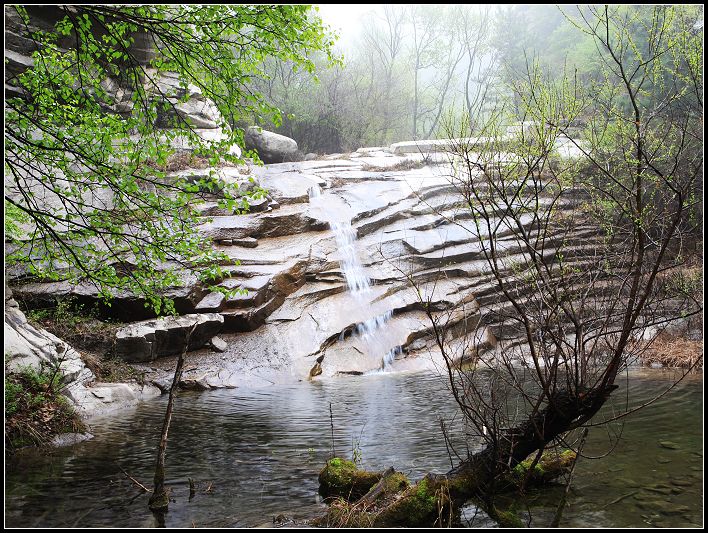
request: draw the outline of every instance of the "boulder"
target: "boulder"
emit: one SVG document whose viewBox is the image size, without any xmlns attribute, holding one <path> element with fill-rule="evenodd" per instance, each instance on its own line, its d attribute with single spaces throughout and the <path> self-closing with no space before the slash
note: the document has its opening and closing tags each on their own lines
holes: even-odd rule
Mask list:
<svg viewBox="0 0 708 533">
<path fill-rule="evenodd" d="M 256 126 L 247 128 L 245 135 L 245 145 L 247 149 L 256 151 L 261 159 L 265 163 L 279 163 L 291 161 L 297 161 L 302 155 L 298 148 L 297 142 L 291 138 L 265 130 Z"/>
<path fill-rule="evenodd" d="M 17 308 L 6 306 L 5 311 L 5 366 L 6 372 L 17 373 L 28 367 L 38 371 L 53 368 L 59 365 L 64 383 L 90 380 L 94 377 L 92 373 L 84 364 L 78 352 L 66 343 L 44 329 L 34 327 L 28 323 L 24 314 Z"/>
<path fill-rule="evenodd" d="M 115 355 L 128 362 L 145 362 L 152 361 L 159 357 L 181 353 L 184 348 L 187 334 L 196 323 L 195 328 L 190 339 L 188 349 L 193 350 L 201 347 L 222 329 L 224 320 L 223 316 L 213 313 L 193 314 L 176 317 L 165 317 L 135 323 L 119 330 L 116 335 L 114 351 Z"/>
</svg>

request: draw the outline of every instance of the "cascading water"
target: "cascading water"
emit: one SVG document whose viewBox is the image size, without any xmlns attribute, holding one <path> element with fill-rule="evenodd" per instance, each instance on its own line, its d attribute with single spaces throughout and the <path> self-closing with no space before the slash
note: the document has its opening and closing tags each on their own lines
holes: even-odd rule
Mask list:
<svg viewBox="0 0 708 533">
<path fill-rule="evenodd" d="M 349 221 L 338 220 L 331 216 L 328 222 L 335 235 L 337 246 L 341 256 L 340 265 L 350 293 L 364 305 L 363 296 L 371 291 L 371 282 L 358 256 L 356 248 L 356 232 Z M 370 352 L 381 352 L 385 350 L 377 340 L 378 334 L 392 316 L 392 310 L 385 313 L 368 319 L 356 325 L 352 333 L 363 339 L 369 348 Z M 382 358 L 381 370 L 384 371 L 388 369 L 397 354 L 402 353 L 399 345 L 385 354 Z M 308 193 L 311 201 L 322 197 L 322 189 L 316 185 L 309 189 Z M 340 340 L 345 337 L 343 331 Z"/>
</svg>

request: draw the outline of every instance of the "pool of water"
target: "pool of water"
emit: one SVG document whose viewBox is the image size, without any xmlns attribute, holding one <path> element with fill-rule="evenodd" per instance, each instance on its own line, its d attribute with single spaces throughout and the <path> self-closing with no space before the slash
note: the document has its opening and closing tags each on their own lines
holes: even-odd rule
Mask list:
<svg viewBox="0 0 708 533">
<path fill-rule="evenodd" d="M 217 527 L 252 526 L 267 523 L 280 513 L 306 518 L 321 513 L 316 475 L 332 452 L 331 404 L 335 451 L 339 456 L 358 456 L 365 468 L 378 469 L 394 466 L 416 480 L 429 471 L 444 472 L 450 468 L 450 459 L 440 428 L 440 418 L 444 419 L 458 451 L 465 448 L 463 430 L 443 377 L 423 374 L 382 374 L 299 383 L 251 390 L 236 389 L 181 393 L 176 404 L 167 453 L 167 476 L 173 499 L 165 521 L 168 527 L 212 526 Z M 702 422 L 702 378 L 697 374 L 664 397 L 626 419 L 620 435 L 618 426 L 591 428 L 585 451 L 588 455 L 601 456 L 616 442 L 613 452 L 603 459 L 583 459 L 578 465 L 561 525 L 566 527 L 697 526 L 702 524 L 703 439 Z M 6 460 L 6 525 L 30 527 L 152 527 L 157 523 L 147 508 L 147 497 L 120 469 L 150 487 L 166 398 L 161 397 L 110 417 L 91 420 L 95 438 L 65 449 L 26 450 Z M 603 411 L 604 415 L 621 408 L 628 390 L 631 406 L 648 400 L 666 387 L 674 375 L 661 369 L 634 372 L 614 395 L 614 404 Z M 533 527 L 549 524 L 563 488 L 529 494 L 527 519 Z M 196 482 L 196 494 L 190 499 L 188 477 Z M 478 517 L 470 526 L 490 525 Z"/>
</svg>

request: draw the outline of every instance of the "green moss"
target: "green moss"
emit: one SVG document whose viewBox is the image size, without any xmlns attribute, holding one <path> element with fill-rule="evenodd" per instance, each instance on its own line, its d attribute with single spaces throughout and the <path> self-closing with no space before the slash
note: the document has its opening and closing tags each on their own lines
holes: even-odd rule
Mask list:
<svg viewBox="0 0 708 533">
<path fill-rule="evenodd" d="M 514 475 L 519 478 L 523 478 L 531 468 L 534 461 L 534 459 L 527 459 L 516 465 L 516 466 L 513 470 Z M 545 474 L 545 470 L 540 460 L 533 466 L 533 475 L 538 476 L 542 476 Z"/>
<path fill-rule="evenodd" d="M 399 492 L 408 488 L 410 484 L 408 479 L 404 474 L 399 472 L 395 472 L 386 479 L 385 484 L 384 491 L 386 495 L 393 494 Z"/>
<path fill-rule="evenodd" d="M 500 511 L 497 509 L 495 509 L 495 516 L 491 517 L 496 520 L 501 527 L 518 528 L 523 528 L 524 524 L 517 514 L 513 510 L 504 511 Z"/>
<path fill-rule="evenodd" d="M 355 464 L 351 461 L 339 458 L 333 458 L 327 462 L 326 466 L 322 470 L 319 475 L 319 480 L 320 484 L 319 491 L 322 496 L 327 497 L 339 496 L 349 500 L 357 499 L 367 493 L 369 489 L 381 479 L 382 474 L 377 472 L 370 472 L 358 469 Z"/>
<path fill-rule="evenodd" d="M 544 453 L 534 466 L 532 472 L 530 470 L 535 458 L 535 454 L 515 466 L 512 470 L 508 479 L 508 483 L 519 486 L 525 480 L 528 485 L 541 485 L 552 481 L 565 473 L 571 468 L 577 454 L 571 450 L 564 450 L 562 451 L 551 451 Z"/>
<path fill-rule="evenodd" d="M 341 458 L 335 457 L 328 462 L 329 466 L 333 467 L 334 468 L 339 468 L 349 463 L 355 468 L 355 467 L 354 463 L 349 461 L 343 460 Z"/>
<path fill-rule="evenodd" d="M 429 485 L 428 479 L 425 478 L 416 485 L 408 489 L 400 498 L 377 517 L 377 525 L 384 527 L 389 526 L 408 526 L 413 527 L 427 525 L 432 525 L 437 514 L 438 504 L 438 498 L 436 494 Z"/>
<path fill-rule="evenodd" d="M 561 452 L 560 456 L 563 461 L 575 461 L 577 454 L 572 450 L 568 449 Z"/>
</svg>

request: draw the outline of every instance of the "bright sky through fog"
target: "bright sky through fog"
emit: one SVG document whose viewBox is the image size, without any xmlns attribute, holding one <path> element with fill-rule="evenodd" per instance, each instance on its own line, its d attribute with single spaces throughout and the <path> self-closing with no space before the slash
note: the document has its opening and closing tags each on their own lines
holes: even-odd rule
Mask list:
<svg viewBox="0 0 708 533">
<path fill-rule="evenodd" d="M 319 13 L 323 21 L 330 26 L 338 33 L 340 37 L 338 43 L 343 46 L 349 43 L 358 33 L 362 24 L 362 16 L 370 12 L 378 13 L 383 18 L 384 4 L 322 4 L 317 6 L 319 7 Z M 490 7 L 489 5 L 477 5 L 473 8 L 481 10 Z"/>
<path fill-rule="evenodd" d="M 358 29 L 361 16 L 367 12 L 376 10 L 381 8 L 380 4 L 326 4 L 318 6 L 320 15 L 324 22 L 332 27 L 340 36 L 340 42 L 343 43 L 355 35 Z"/>
</svg>

